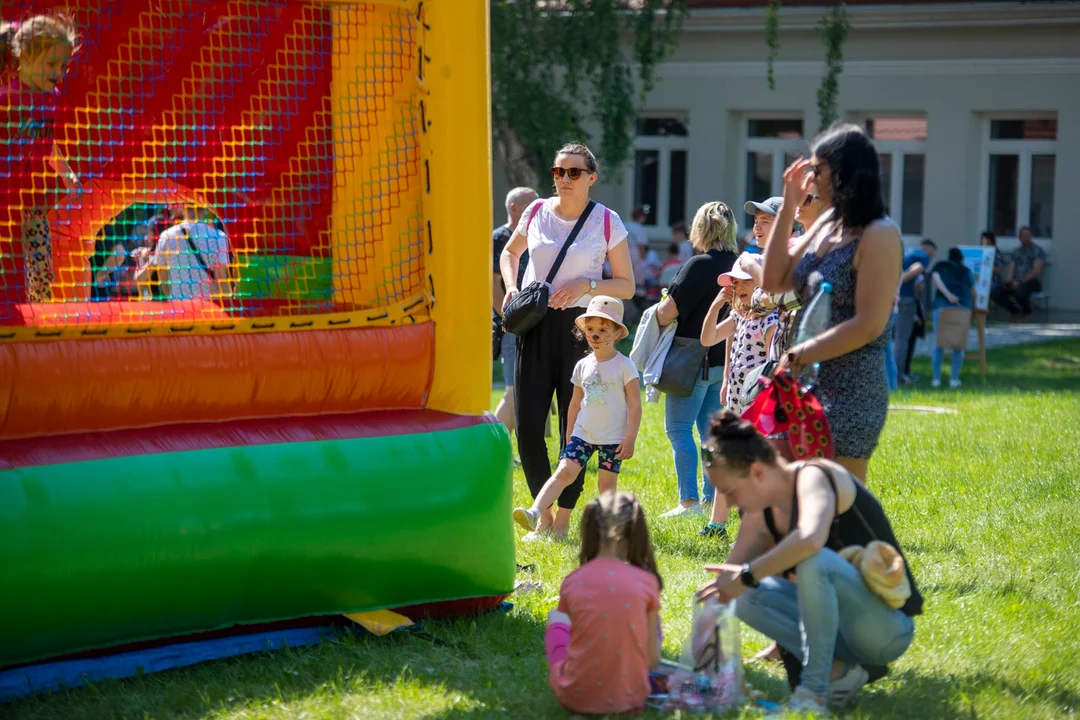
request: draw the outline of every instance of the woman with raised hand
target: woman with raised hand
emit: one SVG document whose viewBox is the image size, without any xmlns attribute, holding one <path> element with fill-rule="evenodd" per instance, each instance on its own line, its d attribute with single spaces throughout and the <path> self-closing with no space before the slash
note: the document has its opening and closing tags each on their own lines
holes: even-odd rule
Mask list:
<svg viewBox="0 0 1080 720">
<path fill-rule="evenodd" d="M 878 156 L 872 141 L 858 125 L 835 125 L 813 141 L 811 159 L 798 159 L 784 173 L 784 200 L 773 226 L 764 254 L 762 285 L 765 292 L 778 293 L 795 290 L 806 305 L 826 281 L 832 285 L 832 316 L 826 332 L 786 350 L 779 364 L 791 370 L 820 362 L 819 375 L 813 391 L 823 407 L 833 435 L 836 460 L 865 483 L 869 461 L 885 423 L 889 394 L 883 351 L 889 338 L 894 297 L 901 273 L 902 246 L 899 228 L 886 214 L 881 187 Z M 804 235 L 788 248 L 797 207 L 810 195 L 818 196 L 827 210 Z"/>
</svg>

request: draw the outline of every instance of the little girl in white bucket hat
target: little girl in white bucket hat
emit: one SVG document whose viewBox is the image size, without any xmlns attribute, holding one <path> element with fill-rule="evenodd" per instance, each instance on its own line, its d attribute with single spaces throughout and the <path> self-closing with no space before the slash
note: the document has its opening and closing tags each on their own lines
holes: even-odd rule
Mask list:
<svg viewBox="0 0 1080 720">
<path fill-rule="evenodd" d="M 641 419 L 641 401 L 638 372 L 632 361 L 615 348 L 615 343 L 630 334 L 623 322 L 623 303 L 616 298 L 599 295 L 593 297 L 586 311 L 577 318 L 575 334 L 580 333 L 592 351 L 576 364 L 572 377 L 574 391 L 568 413 L 566 447 L 561 453 L 558 467 L 536 497 L 531 508 L 516 508 L 513 513 L 514 520 L 529 531 L 537 530 L 541 512 L 552 505 L 566 486 L 571 484 L 595 452 L 599 453 L 598 487 L 600 493 L 615 491 L 622 461 L 632 457 Z"/>
</svg>

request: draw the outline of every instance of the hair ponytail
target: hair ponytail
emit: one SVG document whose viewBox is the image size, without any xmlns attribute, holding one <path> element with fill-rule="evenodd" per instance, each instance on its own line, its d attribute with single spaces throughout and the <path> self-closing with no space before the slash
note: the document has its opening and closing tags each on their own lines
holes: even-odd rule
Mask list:
<svg viewBox="0 0 1080 720">
<path fill-rule="evenodd" d="M 631 519 L 627 537 L 627 560 L 630 564 L 652 573 L 657 579 L 659 588 L 663 590 L 663 581 L 657 567 L 654 551 L 647 526 L 643 509 L 636 496 L 632 494 Z"/>
<path fill-rule="evenodd" d="M 626 551 L 626 562 L 654 574 L 662 590 L 663 582 L 658 571 L 643 509 L 635 495 L 615 492 L 607 492 L 587 503 L 581 521 L 581 550 L 579 558 L 581 566 L 596 558 L 603 543 L 624 547 Z"/>
<path fill-rule="evenodd" d="M 754 462 L 773 463 L 777 460 L 776 452 L 766 439 L 761 435 L 753 424 L 743 419 L 730 410 L 722 410 L 714 415 L 711 421 L 709 433 L 714 452 L 723 458 L 725 465 L 733 470 L 744 471 Z"/>
</svg>

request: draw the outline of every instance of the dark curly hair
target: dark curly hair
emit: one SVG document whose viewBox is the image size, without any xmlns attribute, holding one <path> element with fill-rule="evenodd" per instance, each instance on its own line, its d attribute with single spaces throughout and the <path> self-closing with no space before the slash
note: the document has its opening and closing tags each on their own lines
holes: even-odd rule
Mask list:
<svg viewBox="0 0 1080 720">
<path fill-rule="evenodd" d="M 831 173 L 831 202 L 836 214 L 846 228 L 867 227 L 874 221 L 885 217 L 886 211 L 883 195 L 878 154 L 872 141 L 858 125 L 836 123 L 815 138 L 811 145 L 812 154 L 827 163 Z"/>
<path fill-rule="evenodd" d="M 777 460 L 777 452 L 750 422 L 743 419 L 730 410 L 725 409 L 715 414 L 711 421 L 709 433 L 709 444 L 713 452 L 723 458 L 726 467 L 738 472 L 746 472 L 753 462 L 771 464 Z"/>
</svg>

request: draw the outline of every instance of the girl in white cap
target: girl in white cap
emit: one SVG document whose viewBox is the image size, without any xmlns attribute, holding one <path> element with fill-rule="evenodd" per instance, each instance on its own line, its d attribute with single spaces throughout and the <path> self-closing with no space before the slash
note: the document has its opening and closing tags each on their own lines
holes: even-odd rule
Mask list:
<svg viewBox="0 0 1080 720">
<path fill-rule="evenodd" d="M 725 371 L 726 375 L 721 391 L 721 401 L 738 416 L 746 409 L 746 379 L 752 371 L 767 361 L 769 347 L 778 322 L 776 310 L 756 311 L 752 301 L 756 287 L 750 274 L 742 266 L 740 260 L 736 260 L 731 270 L 719 276 L 718 283 L 724 289 L 713 304 L 703 326 L 701 340 L 703 345 L 710 346 L 734 334 L 734 339 L 729 345 L 729 353 Z M 715 319 L 723 305 L 730 302 L 732 307 L 732 315 L 719 325 Z"/>
<path fill-rule="evenodd" d="M 576 333 L 583 336 L 592 351 L 576 364 L 572 376 L 573 392 L 568 415 L 566 446 L 560 455 L 559 467 L 539 492 L 530 508 L 516 508 L 513 513 L 514 520 L 529 531 L 536 531 L 542 515 L 582 471 L 594 453 L 599 452 L 598 486 L 600 494 L 617 489 L 617 480 L 622 461 L 632 457 L 641 419 L 641 400 L 638 372 L 630 359 L 616 350 L 615 343 L 629 334 L 623 322 L 623 303 L 616 298 L 598 295 L 591 300 L 587 310 L 576 319 Z"/>
</svg>

